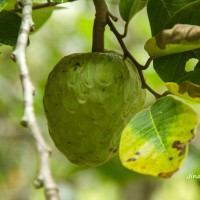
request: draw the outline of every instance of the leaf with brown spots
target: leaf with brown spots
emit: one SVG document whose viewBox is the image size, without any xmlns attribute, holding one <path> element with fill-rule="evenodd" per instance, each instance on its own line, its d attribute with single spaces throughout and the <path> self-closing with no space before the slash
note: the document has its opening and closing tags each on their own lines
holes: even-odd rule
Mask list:
<svg viewBox="0 0 200 200">
<path fill-rule="evenodd" d="M 163 30 L 155 36 L 148 40 L 145 45 L 145 49 L 149 54 L 150 56 L 154 58 L 163 56 L 187 51 L 200 48 L 200 26 L 195 25 L 183 24 L 176 24 L 170 29 L 165 29 Z"/>
<path fill-rule="evenodd" d="M 171 82 L 169 82 L 165 83 L 166 86 L 170 92 L 171 93 L 177 96 L 179 96 L 183 98 L 184 98 L 200 103 L 200 85 L 198 85 L 188 81 L 186 81 L 179 83 L 179 84 Z"/>
<path fill-rule="evenodd" d="M 194 136 L 196 127 L 198 123 L 198 117 L 195 111 L 187 105 L 179 101 L 172 96 L 167 96 L 160 99 L 150 107 L 137 114 L 129 123 L 125 128 L 122 134 L 119 151 L 121 161 L 123 165 L 129 169 L 139 173 L 166 178 L 171 177 L 180 167 L 187 156 L 188 148 L 188 143 Z"/>
<path fill-rule="evenodd" d="M 200 55 L 200 11 L 200 1 L 190 0 L 150 0 L 148 3 L 147 8 L 152 34 L 152 38 L 146 43 L 145 48 L 151 57 L 156 58 L 153 61 L 153 66 L 155 70 L 161 79 L 165 82 L 174 82 L 179 83 L 183 81 L 189 81 L 194 83 L 200 85 L 200 61 L 199 63 Z M 191 63 L 191 70 L 187 71 L 188 60 L 189 61 L 194 59 L 199 62 Z"/>
</svg>

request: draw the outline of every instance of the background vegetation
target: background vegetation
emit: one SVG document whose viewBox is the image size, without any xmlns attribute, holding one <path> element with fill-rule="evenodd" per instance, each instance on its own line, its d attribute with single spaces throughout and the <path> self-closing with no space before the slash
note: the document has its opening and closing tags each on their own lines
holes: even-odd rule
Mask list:
<svg viewBox="0 0 200 200">
<path fill-rule="evenodd" d="M 187 179 L 188 173 L 200 174 L 200 148 L 199 135 L 196 136 L 195 141 L 191 142 L 189 155 L 181 170 L 170 179 L 164 180 L 134 173 L 124 168 L 117 157 L 106 164 L 100 167 L 88 169 L 79 167 L 72 164 L 56 149 L 48 134 L 47 126 L 42 104 L 42 101 L 46 79 L 53 66 L 64 56 L 76 52 L 82 52 L 91 51 L 92 33 L 93 20 L 95 12 L 91 1 L 76 1 L 72 3 L 62 4 L 62 9 L 54 12 L 47 21 L 44 26 L 30 36 L 30 45 L 27 49 L 27 56 L 30 73 L 36 87 L 35 106 L 38 120 L 46 139 L 50 144 L 53 150 L 51 161 L 52 171 L 60 191 L 61 199 L 66 200 L 154 200 L 160 199 L 165 200 L 169 199 L 174 200 L 200 200 L 200 175 L 198 179 Z M 0 199 L 9 200 L 36 200 L 44 198 L 43 190 L 35 190 L 32 183 L 37 173 L 37 164 L 36 150 L 33 144 L 29 131 L 20 126 L 19 122 L 23 113 L 22 94 L 20 82 L 16 65 L 10 58 L 12 48 L 8 46 L 2 46 L 0 49 L 0 121 Z M 144 50 L 144 44 L 151 36 L 146 11 L 145 9 L 131 21 L 128 36 L 125 41 L 130 51 L 142 65 L 148 58 L 147 54 Z M 156 90 L 161 92 L 165 90 L 160 86 L 162 82 L 150 67 L 145 73 L 146 80 Z M 120 52 L 120 48 L 114 36 L 107 27 L 106 34 L 106 49 L 114 49 Z M 118 15 L 118 8 L 112 0 L 112 10 L 114 14 Z M 148 94 L 146 106 L 154 100 L 152 95 Z M 122 31 L 123 21 L 118 21 L 118 29 Z"/>
</svg>

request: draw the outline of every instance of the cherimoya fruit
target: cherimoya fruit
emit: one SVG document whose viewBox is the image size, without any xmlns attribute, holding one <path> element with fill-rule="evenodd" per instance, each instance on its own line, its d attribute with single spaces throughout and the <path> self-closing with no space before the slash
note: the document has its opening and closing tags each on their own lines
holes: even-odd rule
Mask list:
<svg viewBox="0 0 200 200">
<path fill-rule="evenodd" d="M 145 92 L 141 87 L 141 81 L 135 66 L 129 60 L 123 60 L 122 56 L 114 52 L 106 53 L 90 53 L 74 54 L 64 57 L 53 69 L 49 75 L 46 85 L 43 102 L 48 124 L 50 134 L 57 148 L 72 162 L 76 164 L 90 166 L 96 166 L 105 163 L 117 153 L 121 134 L 125 126 L 133 116 L 143 108 L 145 96 Z"/>
</svg>

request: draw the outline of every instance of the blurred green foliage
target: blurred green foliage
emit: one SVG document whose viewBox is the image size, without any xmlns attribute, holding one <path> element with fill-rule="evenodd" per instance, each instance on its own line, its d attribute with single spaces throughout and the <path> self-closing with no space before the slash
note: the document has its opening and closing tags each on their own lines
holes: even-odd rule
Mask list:
<svg viewBox="0 0 200 200">
<path fill-rule="evenodd" d="M 65 3 L 66 9 L 56 10 L 42 27 L 35 33 L 30 36 L 30 44 L 27 50 L 27 57 L 31 77 L 36 88 L 35 103 L 37 118 L 44 136 L 53 150 L 51 161 L 52 172 L 59 187 L 61 198 L 63 200 L 155 200 L 163 199 L 180 200 L 200 200 L 200 179 L 187 179 L 188 173 L 200 174 L 200 150 L 199 145 L 200 138 L 199 134 L 191 145 L 189 155 L 182 169 L 174 175 L 171 179 L 165 180 L 137 174 L 123 168 L 117 157 L 101 167 L 93 168 L 81 168 L 70 163 L 55 147 L 49 136 L 45 117 L 42 104 L 43 94 L 46 80 L 49 73 L 55 64 L 64 56 L 76 52 L 87 52 L 91 50 L 92 32 L 92 28 L 94 16 L 94 8 L 91 1 L 75 1 L 74 3 Z M 20 122 L 23 112 L 23 103 L 21 87 L 17 67 L 10 58 L 12 48 L 7 46 L 0 46 L 0 112 L 0 199 L 9 200 L 40 200 L 44 199 L 44 195 L 43 190 L 36 190 L 33 186 L 32 182 L 37 175 L 38 167 L 37 153 L 31 136 L 28 130 L 20 126 Z M 130 24 L 128 35 L 125 41 L 130 51 L 142 65 L 148 58 L 147 54 L 144 50 L 144 44 L 150 37 L 150 30 L 145 9 L 136 15 Z M 165 88 L 163 83 L 154 72 L 152 66 L 144 73 L 147 81 L 151 86 L 159 92 L 163 92 Z M 106 48 L 121 51 L 121 50 L 112 32 L 107 27 L 106 32 Z M 109 7 L 115 15 L 119 16 L 117 4 L 113 0 Z M 153 100 L 152 95 L 148 93 L 146 105 L 147 107 Z M 117 22 L 118 29 L 123 33 L 123 20 Z"/>
</svg>

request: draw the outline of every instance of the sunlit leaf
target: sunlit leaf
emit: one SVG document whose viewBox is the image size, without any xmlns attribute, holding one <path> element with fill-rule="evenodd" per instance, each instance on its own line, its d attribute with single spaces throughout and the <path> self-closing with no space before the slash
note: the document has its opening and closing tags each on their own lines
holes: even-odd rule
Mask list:
<svg viewBox="0 0 200 200">
<path fill-rule="evenodd" d="M 8 0 L 0 0 L 0 11 L 4 9 L 8 3 Z"/>
<path fill-rule="evenodd" d="M 148 0 L 120 0 L 119 7 L 120 14 L 124 21 L 129 22 L 133 16 L 143 8 L 146 6 Z"/>
<path fill-rule="evenodd" d="M 179 83 L 179 84 L 171 82 L 169 82 L 165 83 L 166 86 L 170 92 L 171 93 L 173 94 L 181 97 L 184 98 L 200 103 L 200 86 L 192 83 L 188 81 L 186 81 Z"/>
<path fill-rule="evenodd" d="M 21 22 L 21 17 L 16 14 L 16 13 L 4 10 L 0 12 L 0 43 L 3 44 L 13 46 L 15 46 L 17 39 L 20 26 Z"/>
<path fill-rule="evenodd" d="M 158 34 L 150 39 L 149 39 L 145 45 L 145 49 L 148 53 L 153 58 L 172 54 L 191 50 L 200 48 L 200 26 L 191 25 L 185 24 L 177 24 L 171 29 L 166 29 L 162 31 Z"/>
<path fill-rule="evenodd" d="M 167 96 L 160 99 L 150 107 L 137 114 L 129 123 L 125 128 L 122 134 L 119 151 L 122 164 L 127 168 L 136 172 L 165 178 L 169 177 L 179 169 L 186 157 L 188 150 L 188 143 L 194 136 L 196 127 L 198 123 L 198 116 L 190 107 L 171 96 Z"/>
</svg>

